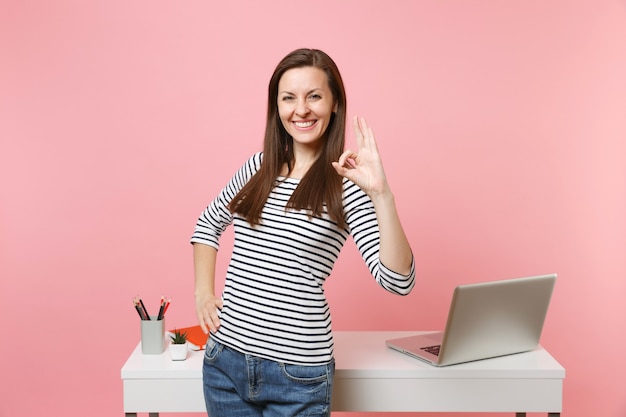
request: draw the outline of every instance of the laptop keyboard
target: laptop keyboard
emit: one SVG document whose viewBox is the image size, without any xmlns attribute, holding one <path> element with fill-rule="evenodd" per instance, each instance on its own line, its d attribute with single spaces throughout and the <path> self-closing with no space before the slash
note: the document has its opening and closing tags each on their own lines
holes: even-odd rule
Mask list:
<svg viewBox="0 0 626 417">
<path fill-rule="evenodd" d="M 441 345 L 435 345 L 433 346 L 424 347 L 420 348 L 420 349 L 425 351 L 438 357 Z"/>
</svg>

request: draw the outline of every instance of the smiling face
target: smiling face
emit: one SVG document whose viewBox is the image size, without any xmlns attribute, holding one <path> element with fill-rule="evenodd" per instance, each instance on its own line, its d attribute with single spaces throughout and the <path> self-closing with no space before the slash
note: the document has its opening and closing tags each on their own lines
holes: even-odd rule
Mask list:
<svg viewBox="0 0 626 417">
<path fill-rule="evenodd" d="M 277 100 L 279 117 L 286 131 L 293 139 L 295 147 L 296 144 L 318 149 L 321 145 L 319 140 L 324 134 L 330 123 L 333 111 L 336 111 L 336 103 L 328 84 L 327 75 L 320 69 L 315 67 L 307 66 L 306 67 L 292 68 L 283 74 L 278 84 L 278 95 Z"/>
</svg>

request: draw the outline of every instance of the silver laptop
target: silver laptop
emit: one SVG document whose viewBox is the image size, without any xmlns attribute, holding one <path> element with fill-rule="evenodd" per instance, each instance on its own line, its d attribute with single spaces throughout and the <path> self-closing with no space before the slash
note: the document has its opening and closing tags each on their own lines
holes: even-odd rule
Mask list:
<svg viewBox="0 0 626 417">
<path fill-rule="evenodd" d="M 528 351 L 537 348 L 556 279 L 556 274 L 537 276 L 456 286 L 454 291 L 446 324 L 445 331 L 400 338 L 386 341 L 387 346 L 436 366 L 444 366 Z"/>
</svg>

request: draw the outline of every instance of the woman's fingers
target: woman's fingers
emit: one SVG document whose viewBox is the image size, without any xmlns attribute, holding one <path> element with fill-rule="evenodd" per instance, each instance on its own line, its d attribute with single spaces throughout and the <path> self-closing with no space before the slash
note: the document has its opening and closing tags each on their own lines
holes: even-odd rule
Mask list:
<svg viewBox="0 0 626 417">
<path fill-rule="evenodd" d="M 363 126 L 367 127 L 364 120 L 356 115 L 353 119 L 353 129 L 355 133 L 356 143 L 360 150 L 363 147 L 365 138 L 365 130 Z"/>
<path fill-rule="evenodd" d="M 203 331 L 207 333 L 210 331 L 215 331 L 219 328 L 220 324 L 219 316 L 218 311 L 221 310 L 223 304 L 221 299 L 211 299 L 205 303 L 203 303 L 200 307 L 198 311 L 198 317 L 199 323 Z"/>
<path fill-rule="evenodd" d="M 367 124 L 366 120 L 361 117 L 355 116 L 353 120 L 353 124 L 355 133 L 356 141 L 360 151 L 366 149 L 376 149 L 376 143 L 373 131 Z"/>
<path fill-rule="evenodd" d="M 358 153 L 356 153 L 350 150 L 345 150 L 342 154 L 339 159 L 338 162 L 340 166 L 349 169 L 355 169 L 357 164 L 356 161 L 358 157 Z"/>
</svg>

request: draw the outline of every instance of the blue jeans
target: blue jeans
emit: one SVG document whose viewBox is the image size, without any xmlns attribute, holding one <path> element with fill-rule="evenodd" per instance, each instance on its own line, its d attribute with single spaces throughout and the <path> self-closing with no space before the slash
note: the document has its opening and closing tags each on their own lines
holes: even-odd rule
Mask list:
<svg viewBox="0 0 626 417">
<path fill-rule="evenodd" d="M 323 366 L 304 366 L 287 364 L 243 354 L 209 338 L 207 343 L 203 366 L 203 379 L 205 402 L 209 417 L 299 417 L 303 416 L 314 417 L 330 417 L 330 406 L 334 373 L 334 360 Z"/>
</svg>

